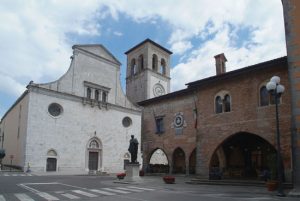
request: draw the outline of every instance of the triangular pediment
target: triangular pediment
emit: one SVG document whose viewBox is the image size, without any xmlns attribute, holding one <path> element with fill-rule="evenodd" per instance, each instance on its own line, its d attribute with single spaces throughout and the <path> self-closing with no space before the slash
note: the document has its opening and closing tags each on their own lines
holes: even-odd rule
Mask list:
<svg viewBox="0 0 300 201">
<path fill-rule="evenodd" d="M 97 45 L 75 45 L 74 44 L 73 49 L 79 49 L 85 51 L 86 53 L 90 53 L 96 56 L 103 58 L 119 65 L 121 65 L 121 63 L 107 50 L 104 46 L 100 44 L 95 44 Z"/>
</svg>

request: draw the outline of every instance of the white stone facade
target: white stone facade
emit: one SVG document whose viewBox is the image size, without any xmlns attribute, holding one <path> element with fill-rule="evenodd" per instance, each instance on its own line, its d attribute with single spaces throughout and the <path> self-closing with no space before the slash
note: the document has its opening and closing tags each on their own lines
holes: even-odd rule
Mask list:
<svg viewBox="0 0 300 201">
<path fill-rule="evenodd" d="M 25 171 L 29 163 L 31 171 L 48 171 L 47 162 L 55 165 L 54 171 L 87 171 L 91 169 L 111 173 L 123 171 L 124 165 L 124 160 L 129 158 L 128 149 L 130 137 L 133 134 L 141 143 L 141 109 L 136 106 L 129 101 L 122 91 L 119 78 L 120 76 L 120 64 L 102 45 L 77 45 L 73 47 L 74 51 L 71 64 L 69 70 L 57 81 L 45 84 L 36 84 L 31 82 L 28 86 L 28 90 L 25 96 L 28 101 L 23 107 L 27 107 L 27 113 L 23 115 L 26 120 L 26 130 L 21 134 L 24 139 L 22 145 L 18 145 L 15 149 L 24 149 L 19 153 L 14 150 L 7 150 L 8 155 L 15 154 L 20 160 L 13 165 L 22 167 Z M 7 138 L 13 138 L 14 134 L 9 132 L 13 126 L 14 122 L 8 120 L 12 111 L 23 101 L 19 101 L 4 115 L 1 126 Z M 59 116 L 54 116 L 49 113 L 49 106 L 54 103 L 58 104 L 61 108 Z M 124 126 L 122 122 L 125 117 L 129 117 L 131 121 L 129 125 Z M 138 161 L 142 162 L 140 152 L 138 155 Z M 2 125 L 4 121 L 7 125 Z M 56 161 L 56 164 L 51 162 Z"/>
</svg>

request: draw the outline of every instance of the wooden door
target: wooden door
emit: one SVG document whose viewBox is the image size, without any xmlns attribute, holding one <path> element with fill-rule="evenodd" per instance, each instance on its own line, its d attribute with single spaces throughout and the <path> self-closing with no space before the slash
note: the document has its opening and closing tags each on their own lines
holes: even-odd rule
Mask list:
<svg viewBox="0 0 300 201">
<path fill-rule="evenodd" d="M 97 152 L 89 152 L 89 170 L 97 170 L 98 168 L 98 159 L 99 153 Z"/>
</svg>

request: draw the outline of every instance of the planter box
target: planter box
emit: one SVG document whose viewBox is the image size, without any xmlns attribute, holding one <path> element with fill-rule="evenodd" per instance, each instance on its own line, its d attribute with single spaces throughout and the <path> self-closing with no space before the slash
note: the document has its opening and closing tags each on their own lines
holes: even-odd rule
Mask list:
<svg viewBox="0 0 300 201">
<path fill-rule="evenodd" d="M 278 186 L 278 181 L 267 181 L 266 184 L 268 191 L 273 191 L 277 190 Z"/>
<path fill-rule="evenodd" d="M 166 184 L 174 184 L 175 182 L 175 177 L 171 176 L 164 176 L 163 179 Z"/>
<path fill-rule="evenodd" d="M 119 180 L 121 179 L 125 179 L 123 178 L 127 175 L 124 173 L 120 173 L 116 175 Z"/>
</svg>

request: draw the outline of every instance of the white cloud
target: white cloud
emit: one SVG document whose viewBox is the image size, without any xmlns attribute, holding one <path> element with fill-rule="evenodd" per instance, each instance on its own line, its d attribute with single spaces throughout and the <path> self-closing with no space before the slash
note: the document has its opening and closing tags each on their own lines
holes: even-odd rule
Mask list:
<svg viewBox="0 0 300 201">
<path fill-rule="evenodd" d="M 16 96 L 20 95 L 23 91 L 24 93 L 25 87 L 21 84 L 20 84 L 14 80 L 10 77 L 8 76 L 4 76 L 0 74 L 0 86 L 2 86 L 4 90 L 3 92 L 7 94 L 12 94 Z"/>
<path fill-rule="evenodd" d="M 122 36 L 124 34 L 122 32 L 114 31 L 113 34 L 117 36 Z"/>
<path fill-rule="evenodd" d="M 173 43 L 171 47 L 171 51 L 172 50 L 174 54 L 182 54 L 188 50 L 192 48 L 192 45 L 190 41 L 179 41 L 174 43 Z"/>
<path fill-rule="evenodd" d="M 25 1 L 19 1 L 3 0 L 0 5 L 0 53 L 1 57 L 0 74 L 5 81 L 16 84 L 0 85 L 0 91 L 9 91 L 20 94 L 20 86 L 25 86 L 24 80 L 33 80 L 37 82 L 42 82 L 46 76 L 48 80 L 55 79 L 63 74 L 69 66 L 70 47 L 74 41 L 67 37 L 68 33 L 89 36 L 101 36 L 101 20 L 110 17 L 118 21 L 121 12 L 137 22 L 147 22 L 160 26 L 159 21 L 167 22 L 173 31 L 167 42 L 175 54 L 184 56 L 183 62 L 175 66 L 172 70 L 172 89 L 176 90 L 184 87 L 185 83 L 215 74 L 213 55 L 224 52 L 228 59 L 228 71 L 241 67 L 277 57 L 285 54 L 284 34 L 281 1 L 249 0 L 224 0 L 220 1 L 202 0 L 167 0 L 163 1 L 159 0 L 144 1 L 136 0 L 127 1 L 119 0 L 95 0 L 83 1 L 79 0 Z M 243 42 L 241 46 L 236 46 L 237 32 L 242 26 L 251 29 L 249 41 Z M 204 40 L 199 44 L 194 44 L 194 40 Z M 123 35 L 120 29 L 115 35 Z M 191 50 L 191 54 L 186 53 Z"/>
<path fill-rule="evenodd" d="M 185 83 L 206 77 L 214 74 L 215 70 L 213 56 L 222 52 L 225 53 L 228 59 L 228 70 L 232 70 L 259 62 L 285 55 L 286 55 L 284 33 L 284 27 L 281 1 L 249 0 L 242 0 L 238 1 L 232 0 L 215 1 L 207 0 L 196 0 L 176 1 L 172 0 L 161 1 L 157 0 L 147 1 L 141 1 L 137 0 L 127 1 L 118 0 L 111 3 L 111 7 L 113 7 L 120 12 L 124 12 L 138 22 L 145 21 L 151 22 L 158 17 L 164 21 L 169 23 L 174 30 L 168 41 L 172 51 L 177 54 L 182 54 L 186 62 L 177 64 L 172 70 L 172 90 L 183 88 Z M 238 32 L 241 28 L 245 28 L 249 30 L 250 38 L 239 45 L 237 43 L 237 39 L 244 36 L 238 36 Z M 202 39 L 204 42 L 197 46 L 192 43 L 194 39 L 198 40 Z M 186 51 L 190 50 L 193 48 L 192 54 L 189 55 L 187 60 Z"/>
<path fill-rule="evenodd" d="M 20 86 L 25 86 L 30 79 L 36 82 L 42 82 L 50 80 L 56 79 L 66 72 L 69 65 L 69 58 L 71 54 L 71 47 L 74 42 L 67 38 L 67 34 L 75 34 L 87 36 L 98 36 L 101 34 L 100 30 L 101 26 L 98 22 L 97 17 L 101 18 L 101 13 L 99 13 L 104 6 L 97 1 L 93 1 L 83 2 L 78 0 L 74 1 L 14 1 L 7 0 L 0 3 L 0 53 L 1 57 L 0 70 L 0 75 L 5 77 L 10 83 L 14 82 L 16 84 L 0 85 L 0 92 L 11 92 L 10 95 L 16 95 L 15 92 L 21 93 Z"/>
</svg>

